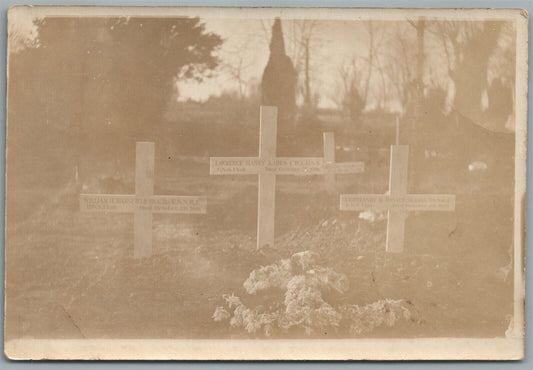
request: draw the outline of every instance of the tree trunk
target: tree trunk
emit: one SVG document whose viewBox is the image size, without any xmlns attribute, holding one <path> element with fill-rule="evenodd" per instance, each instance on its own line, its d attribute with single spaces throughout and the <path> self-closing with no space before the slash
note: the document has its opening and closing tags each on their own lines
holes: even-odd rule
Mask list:
<svg viewBox="0 0 533 370">
<path fill-rule="evenodd" d="M 305 105 L 310 106 L 311 106 L 311 93 L 310 89 L 309 70 L 309 39 L 307 39 L 304 44 L 305 50 Z"/>
<path fill-rule="evenodd" d="M 415 109 L 415 127 L 418 132 L 421 128 L 422 124 L 422 117 L 423 95 L 424 83 L 423 79 L 424 73 L 424 43 L 425 23 L 425 19 L 421 18 L 417 23 L 416 27 L 417 35 L 417 65 L 416 86 Z"/>
</svg>

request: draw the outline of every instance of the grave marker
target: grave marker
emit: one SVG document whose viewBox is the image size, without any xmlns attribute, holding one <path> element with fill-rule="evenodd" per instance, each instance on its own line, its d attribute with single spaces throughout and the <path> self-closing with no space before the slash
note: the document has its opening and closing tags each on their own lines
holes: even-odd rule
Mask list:
<svg viewBox="0 0 533 370">
<path fill-rule="evenodd" d="M 340 196 L 340 209 L 348 211 L 358 210 L 362 210 L 388 211 L 388 220 L 386 244 L 386 252 L 399 253 L 403 251 L 404 240 L 405 222 L 408 211 L 455 211 L 455 195 L 415 194 L 407 194 L 408 154 L 408 145 L 398 145 L 398 128 L 397 131 L 397 144 L 391 146 L 390 165 L 389 193 L 384 195 L 345 194 Z"/>
<path fill-rule="evenodd" d="M 205 196 L 181 196 L 153 195 L 154 187 L 154 167 L 155 145 L 150 142 L 136 142 L 135 195 L 93 194 L 80 194 L 80 210 L 88 212 L 121 213 L 134 213 L 134 258 L 149 257 L 152 252 L 152 213 L 181 214 L 205 214 L 207 201 Z"/>
<path fill-rule="evenodd" d="M 273 248 L 274 242 L 275 197 L 276 179 L 275 174 L 271 173 L 258 173 L 258 210 L 257 244 L 258 248 L 264 245 L 269 245 Z M 259 160 L 268 161 L 274 159 L 276 155 L 277 127 L 277 108 L 271 108 L 265 107 L 260 110 L 260 129 Z"/>
<path fill-rule="evenodd" d="M 324 160 L 326 164 L 330 164 L 335 163 L 335 144 L 334 133 L 330 132 L 323 133 L 324 156 Z M 334 192 L 335 188 L 335 174 L 325 174 L 325 185 L 326 191 L 330 193 Z"/>
<path fill-rule="evenodd" d="M 329 176 L 338 173 L 359 173 L 364 171 L 364 162 L 334 163 L 334 158 L 330 162 L 331 156 L 326 157 L 276 157 L 277 125 L 277 107 L 261 106 L 260 111 L 260 134 L 259 157 L 210 157 L 210 175 L 243 175 L 258 174 L 258 211 L 257 248 L 274 245 L 274 227 L 275 203 L 276 175 L 324 175 Z M 326 143 L 324 147 L 326 151 Z"/>
</svg>

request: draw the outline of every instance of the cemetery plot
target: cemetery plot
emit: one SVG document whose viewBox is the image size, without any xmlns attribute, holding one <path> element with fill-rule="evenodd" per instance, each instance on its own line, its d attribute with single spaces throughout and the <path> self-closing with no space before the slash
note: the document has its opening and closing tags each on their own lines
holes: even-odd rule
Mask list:
<svg viewBox="0 0 533 370">
<path fill-rule="evenodd" d="M 523 342 L 523 213 L 525 158 L 526 55 L 527 17 L 519 10 L 456 12 L 362 12 L 289 9 L 260 11 L 152 8 L 41 8 L 22 6 L 9 9 L 9 32 L 6 141 L 5 317 L 4 342 L 6 356 L 27 359 L 83 356 L 124 358 L 150 356 L 148 346 L 167 358 L 266 356 L 281 358 L 402 358 L 428 352 L 433 356 L 519 357 Z M 457 340 L 465 345 L 455 350 L 437 344 Z M 89 352 L 74 354 L 72 346 Z M 501 342 L 510 352 L 499 353 Z M 52 353 L 59 342 L 64 350 Z M 435 71 L 433 65 L 451 66 Z"/>
</svg>

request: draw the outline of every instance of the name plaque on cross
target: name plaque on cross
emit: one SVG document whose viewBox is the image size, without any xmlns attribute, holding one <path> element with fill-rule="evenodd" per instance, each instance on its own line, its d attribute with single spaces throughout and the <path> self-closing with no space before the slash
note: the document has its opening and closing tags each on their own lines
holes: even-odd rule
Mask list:
<svg viewBox="0 0 533 370">
<path fill-rule="evenodd" d="M 206 214 L 207 200 L 205 196 L 187 196 L 153 195 L 154 183 L 154 168 L 155 146 L 153 142 L 137 142 L 136 149 L 135 195 L 95 194 L 80 194 L 80 210 L 86 212 L 123 213 L 134 213 L 134 258 L 149 257 L 152 253 L 152 213 L 171 214 Z"/>
<path fill-rule="evenodd" d="M 80 210 L 88 212 L 117 212 L 130 213 L 143 210 L 155 213 L 196 213 L 200 214 L 206 212 L 206 206 L 207 202 L 205 197 L 184 196 L 155 196 L 148 198 L 137 197 L 132 195 L 116 195 L 106 194 L 96 195 L 82 194 L 80 197 Z"/>
<path fill-rule="evenodd" d="M 372 210 L 381 211 L 395 209 L 393 210 L 416 211 L 453 211 L 455 208 L 455 196 L 451 195 L 436 195 L 414 194 L 410 194 L 402 196 L 376 195 L 367 195 L 363 196 L 357 195 L 341 195 L 341 201 L 340 210 Z"/>
<path fill-rule="evenodd" d="M 320 157 L 276 157 L 277 125 L 277 108 L 270 106 L 260 106 L 260 134 L 259 157 L 210 157 L 210 175 L 258 175 L 258 210 L 257 249 L 267 246 L 273 246 L 274 240 L 275 195 L 276 175 L 295 175 L 299 176 L 316 175 L 324 175 L 331 181 L 331 175 L 338 174 L 359 173 L 364 171 L 364 162 L 334 163 L 334 154 L 332 161 L 331 150 L 331 139 L 324 147 L 326 153 L 324 158 Z M 329 138 L 332 133 L 324 136 Z"/>
<path fill-rule="evenodd" d="M 212 157 L 210 160 L 210 172 L 212 175 L 231 174 L 254 174 L 269 173 L 281 175 L 316 175 L 352 173 L 359 173 L 364 171 L 364 162 L 335 163 L 326 163 L 322 157 L 290 158 L 278 157 L 271 159 L 265 159 L 249 157 Z"/>
<path fill-rule="evenodd" d="M 362 211 L 366 210 L 381 211 L 388 211 L 387 237 L 386 240 L 386 252 L 399 253 L 403 251 L 404 243 L 405 223 L 408 211 L 455 211 L 455 195 L 443 194 L 407 194 L 408 154 L 408 146 L 404 145 L 391 145 L 389 189 L 388 194 L 344 194 L 340 196 L 340 209 L 346 211 Z"/>
</svg>

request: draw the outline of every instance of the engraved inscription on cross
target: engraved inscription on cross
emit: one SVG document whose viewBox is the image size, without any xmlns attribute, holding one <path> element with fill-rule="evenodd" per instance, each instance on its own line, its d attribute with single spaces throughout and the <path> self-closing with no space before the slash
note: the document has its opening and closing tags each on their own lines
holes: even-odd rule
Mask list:
<svg viewBox="0 0 533 370">
<path fill-rule="evenodd" d="M 372 194 L 366 195 L 358 194 L 340 195 L 340 209 L 348 211 L 363 210 L 388 211 L 388 220 L 386 244 L 386 252 L 399 253 L 403 251 L 404 241 L 405 222 L 408 211 L 455 211 L 455 195 L 417 194 L 407 194 L 408 154 L 408 145 L 391 145 L 390 166 L 389 193 L 385 195 L 376 195 Z"/>
<path fill-rule="evenodd" d="M 112 213 L 134 213 L 134 258 L 141 258 L 150 256 L 152 252 L 152 213 L 158 213 L 205 214 L 207 201 L 205 196 L 176 196 L 154 195 L 154 167 L 155 145 L 150 142 L 136 142 L 136 151 L 135 190 L 135 195 L 93 194 L 80 194 L 80 207 L 81 211 Z"/>
<path fill-rule="evenodd" d="M 274 246 L 275 192 L 276 184 L 276 175 L 326 175 L 326 187 L 331 190 L 334 173 L 359 173 L 364 171 L 364 163 L 360 162 L 334 163 L 334 158 L 331 154 L 330 149 L 332 145 L 334 151 L 334 144 L 330 133 L 324 136 L 325 142 L 324 147 L 327 153 L 324 157 L 276 157 L 277 123 L 277 108 L 272 106 L 260 106 L 260 140 L 258 157 L 210 157 L 210 175 L 247 175 L 258 174 L 258 210 L 257 247 Z"/>
</svg>

